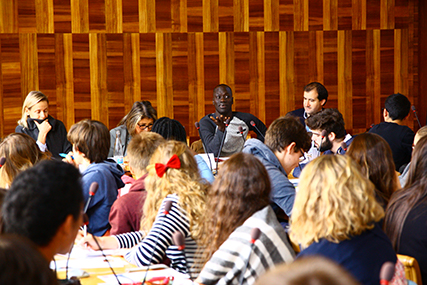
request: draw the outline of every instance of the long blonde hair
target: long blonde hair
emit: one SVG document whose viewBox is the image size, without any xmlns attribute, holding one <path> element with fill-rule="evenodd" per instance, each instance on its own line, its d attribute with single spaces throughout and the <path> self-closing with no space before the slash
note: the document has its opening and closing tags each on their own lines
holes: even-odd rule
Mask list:
<svg viewBox="0 0 427 285">
<path fill-rule="evenodd" d="M 325 155 L 316 159 L 307 165 L 301 174 L 299 188 L 295 199 L 291 221 L 290 232 L 293 239 L 304 247 L 323 238 L 336 243 L 348 239 L 354 235 L 360 235 L 363 231 L 374 228 L 374 223 L 384 217 L 384 211 L 375 198 L 375 186 L 361 172 L 357 164 L 349 156 L 335 155 Z"/>
<path fill-rule="evenodd" d="M 31 108 L 38 103 L 42 101 L 46 101 L 49 105 L 49 101 L 47 97 L 47 96 L 40 91 L 30 91 L 29 93 L 24 101 L 22 108 L 22 115 L 20 120 L 18 120 L 18 125 L 19 125 L 25 128 L 28 128 L 27 121 L 27 117 L 26 110 Z"/>
<path fill-rule="evenodd" d="M 27 135 L 22 133 L 12 133 L 5 138 L 0 144 L 0 157 L 5 157 L 6 161 L 0 170 L 0 187 L 5 188 L 9 187 L 16 176 L 23 171 L 33 166 L 40 161 L 46 159 L 50 158 L 50 152 L 44 153 L 40 151 L 34 139 Z"/>
<path fill-rule="evenodd" d="M 167 195 L 176 193 L 179 198 L 179 205 L 186 213 L 190 223 L 190 230 L 192 238 L 196 240 L 201 237 L 201 230 L 202 216 L 206 210 L 206 204 L 207 184 L 203 183 L 200 177 L 197 164 L 191 151 L 184 143 L 176 141 L 166 141 L 157 148 L 150 160 L 150 165 L 147 167 L 148 175 L 145 181 L 147 196 L 144 205 L 144 216 L 141 222 L 141 229 L 147 232 L 151 229 L 162 202 Z M 159 163 L 166 164 L 175 153 L 179 159 L 181 164 L 180 169 L 168 168 L 162 178 L 158 176 L 154 167 L 155 163 Z"/>
</svg>

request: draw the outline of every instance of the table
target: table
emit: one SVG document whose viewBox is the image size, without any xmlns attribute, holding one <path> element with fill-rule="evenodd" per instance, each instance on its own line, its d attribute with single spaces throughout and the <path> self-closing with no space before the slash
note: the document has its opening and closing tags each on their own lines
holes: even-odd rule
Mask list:
<svg viewBox="0 0 427 285">
<path fill-rule="evenodd" d="M 75 247 L 71 254 L 68 269 L 70 278 L 77 270 L 80 275 L 82 270 L 89 273 L 89 277 L 81 278 L 80 280 L 82 285 L 113 284 L 119 284 L 114 276 L 105 259 L 99 251 L 91 251 Z M 137 282 L 142 282 L 146 271 L 145 268 L 140 268 L 127 262 L 123 257 L 124 252 L 129 249 L 124 250 L 106 250 L 105 254 L 115 272 L 119 277 L 122 284 Z M 152 265 L 147 275 L 146 281 L 154 277 L 165 276 L 174 276 L 174 285 L 188 285 L 193 284 L 186 276 L 161 264 L 159 265 Z M 61 255 L 55 256 L 58 276 L 59 279 L 65 279 L 65 271 L 67 256 Z M 52 262 L 51 267 L 55 268 Z M 137 271 L 135 272 L 128 272 L 130 271 Z"/>
</svg>

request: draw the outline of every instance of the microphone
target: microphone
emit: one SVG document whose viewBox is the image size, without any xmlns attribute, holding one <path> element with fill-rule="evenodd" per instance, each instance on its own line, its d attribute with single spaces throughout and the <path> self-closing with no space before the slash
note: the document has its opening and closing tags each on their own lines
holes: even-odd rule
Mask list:
<svg viewBox="0 0 427 285">
<path fill-rule="evenodd" d="M 259 239 L 261 232 L 259 228 L 253 228 L 251 231 L 250 250 L 248 257 L 245 264 L 244 270 L 242 270 L 239 282 L 239 285 L 243 285 L 244 275 L 247 269 L 249 263 L 250 257 L 252 253 L 255 242 Z"/>
<path fill-rule="evenodd" d="M 99 184 L 97 182 L 93 182 L 90 186 L 89 191 L 89 197 L 85 205 L 84 210 L 83 212 L 86 213 L 90 204 L 91 201 L 93 197 L 97 191 L 99 187 Z"/>
<path fill-rule="evenodd" d="M 143 280 L 141 283 L 141 284 L 145 284 L 146 279 L 151 262 L 154 255 L 155 250 L 157 246 L 159 239 L 159 235 L 157 235 L 156 238 L 155 243 L 152 250 L 148 264 L 146 270 Z M 172 207 L 172 202 L 173 201 L 169 200 L 165 202 L 164 210 L 163 213 L 165 217 L 168 215 Z M 165 220 L 163 220 L 160 226 L 161 227 L 163 227 L 164 221 Z"/>
<path fill-rule="evenodd" d="M 327 135 L 327 131 L 326 130 L 322 130 L 320 135 L 321 137 L 321 139 L 319 147 L 319 152 L 322 147 L 323 140 L 326 136 Z"/>
<path fill-rule="evenodd" d="M 348 146 L 347 146 L 346 142 L 341 142 L 341 148 L 342 152 L 341 150 L 340 154 L 345 154 L 347 150 Z"/>
<path fill-rule="evenodd" d="M 0 160 L 0 168 L 5 164 L 6 160 L 6 158 L 5 157 L 1 157 Z"/>
<path fill-rule="evenodd" d="M 211 160 L 209 154 L 210 152 L 206 145 L 204 143 L 202 139 L 201 138 L 202 144 L 204 148 L 207 153 L 207 157 L 209 162 L 209 166 L 212 172 L 213 168 L 212 170 L 212 165 Z M 199 136 L 201 139 L 200 130 L 200 126 L 199 122 L 196 121 L 195 124 L 196 129 L 198 130 Z"/>
<path fill-rule="evenodd" d="M 243 126 L 239 126 L 239 133 L 241 134 L 244 144 L 245 142 L 246 141 L 243 133 L 244 131 L 242 127 Z"/>
<path fill-rule="evenodd" d="M 216 172 L 215 174 L 219 173 L 218 172 L 218 168 L 219 158 L 223 147 L 227 132 L 227 128 L 230 122 L 230 118 L 228 118 L 225 122 L 225 126 L 224 133 L 220 146 L 217 156 L 216 161 Z"/>
<path fill-rule="evenodd" d="M 256 129 L 258 133 L 263 139 L 264 141 L 265 139 L 265 137 L 264 136 L 256 126 L 255 122 L 254 121 L 250 121 L 251 126 L 252 126 Z"/>
<path fill-rule="evenodd" d="M 389 261 L 386 261 L 382 266 L 380 272 L 380 284 L 383 285 L 388 285 L 389 283 L 392 279 L 394 275 L 395 268 L 395 264 Z"/>
<path fill-rule="evenodd" d="M 415 106 L 413 104 L 412 107 L 411 107 L 414 114 L 417 120 L 419 127 L 420 129 L 421 127 L 421 125 L 419 119 L 417 115 Z"/>
<path fill-rule="evenodd" d="M 175 231 L 172 236 L 173 243 L 177 246 L 178 250 L 183 252 L 185 262 L 186 266 L 186 269 L 189 274 L 190 278 L 190 280 L 193 280 L 190 272 L 187 265 L 187 261 L 185 253 L 185 239 L 183 235 L 180 231 Z"/>
</svg>

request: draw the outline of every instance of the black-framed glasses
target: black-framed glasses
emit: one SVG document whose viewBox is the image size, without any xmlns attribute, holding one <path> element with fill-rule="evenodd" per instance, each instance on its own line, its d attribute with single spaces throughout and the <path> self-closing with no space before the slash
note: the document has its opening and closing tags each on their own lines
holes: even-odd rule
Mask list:
<svg viewBox="0 0 427 285">
<path fill-rule="evenodd" d="M 138 128 L 142 130 L 149 129 L 147 130 L 151 130 L 153 126 L 153 124 L 146 124 L 148 125 L 143 124 L 141 125 L 137 123 Z"/>
</svg>

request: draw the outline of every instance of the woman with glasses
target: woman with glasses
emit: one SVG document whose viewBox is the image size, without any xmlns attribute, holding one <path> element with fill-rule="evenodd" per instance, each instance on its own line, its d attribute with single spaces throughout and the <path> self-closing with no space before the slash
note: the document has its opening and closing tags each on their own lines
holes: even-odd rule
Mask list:
<svg viewBox="0 0 427 285">
<path fill-rule="evenodd" d="M 157 118 L 157 113 L 149 101 L 136 101 L 133 105 L 129 113 L 124 116 L 116 128 L 110 130 L 110 138 L 111 142 L 110 146 L 109 157 L 112 157 L 114 153 L 114 148 L 116 139 L 116 135 L 119 135 L 120 141 L 122 145 L 122 149 L 124 150 L 124 154 L 126 156 L 127 146 L 133 136 L 142 132 L 143 131 L 151 131 L 153 125 Z"/>
</svg>

